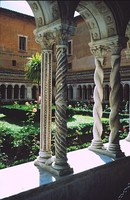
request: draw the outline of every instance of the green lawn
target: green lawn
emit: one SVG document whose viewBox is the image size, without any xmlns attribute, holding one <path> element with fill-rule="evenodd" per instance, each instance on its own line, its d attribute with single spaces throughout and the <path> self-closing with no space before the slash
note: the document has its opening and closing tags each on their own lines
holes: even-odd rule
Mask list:
<svg viewBox="0 0 130 200">
<path fill-rule="evenodd" d="M 17 131 L 21 129 L 24 125 L 24 122 L 20 121 L 15 121 L 10 119 L 10 120 L 6 118 L 6 116 L 2 114 L 0 114 L 0 127 L 4 127 L 2 126 L 10 128 L 15 131 Z M 68 121 L 67 125 L 68 127 L 71 126 L 71 127 L 75 126 L 79 126 L 80 124 L 84 124 L 89 122 L 92 123 L 93 123 L 93 117 L 89 116 L 78 115 L 74 115 L 72 119 Z M 53 129 L 55 127 L 55 123 L 53 122 L 52 121 L 52 125 Z M 104 118 L 101 120 L 109 120 L 105 118 Z M 36 126 L 38 126 L 38 123 L 36 123 Z M 35 124 L 34 125 L 35 127 Z"/>
<path fill-rule="evenodd" d="M 5 115 L 1 114 L 0 115 L 0 127 L 7 127 L 15 131 L 16 131 L 20 130 L 23 126 L 22 127 L 23 122 L 15 122 L 11 120 L 8 120 Z"/>
</svg>

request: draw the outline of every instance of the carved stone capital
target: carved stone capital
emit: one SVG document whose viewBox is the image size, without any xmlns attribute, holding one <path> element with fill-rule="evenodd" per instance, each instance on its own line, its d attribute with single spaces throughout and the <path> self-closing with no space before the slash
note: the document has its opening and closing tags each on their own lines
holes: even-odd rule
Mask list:
<svg viewBox="0 0 130 200">
<path fill-rule="evenodd" d="M 92 53 L 93 54 L 97 57 L 103 57 L 107 51 L 111 51 L 112 53 L 112 55 L 119 55 L 122 49 L 125 48 L 126 48 L 128 39 L 127 37 L 119 37 L 118 35 L 116 36 L 110 37 L 106 39 L 98 40 L 99 41 L 89 43 L 90 49 Z"/>
<path fill-rule="evenodd" d="M 104 58 L 104 57 L 107 52 L 107 48 L 106 47 L 101 45 L 97 46 L 96 45 L 94 46 L 90 46 L 91 53 L 97 58 Z"/>
<path fill-rule="evenodd" d="M 72 26 L 68 24 L 63 24 L 57 29 L 55 29 L 56 39 L 56 43 L 60 45 L 66 45 L 70 36 L 73 35 L 74 31 L 74 26 Z"/>
<path fill-rule="evenodd" d="M 56 43 L 58 45 L 66 45 L 68 40 L 71 34 L 72 35 L 74 32 L 74 26 L 66 23 L 62 23 L 58 20 L 56 21 L 51 24 L 44 26 L 44 30 L 42 27 L 42 29 L 40 28 L 35 30 L 34 33 L 36 38 L 36 42 L 40 44 L 42 47 L 43 48 L 51 48 L 54 43 Z"/>
<path fill-rule="evenodd" d="M 120 54 L 122 50 L 122 49 L 126 48 L 127 44 L 128 38 L 124 37 L 115 37 L 117 38 L 112 38 L 114 39 L 110 41 L 108 45 L 110 50 L 112 53 L 112 55 L 120 55 Z"/>
<path fill-rule="evenodd" d="M 53 33 L 51 32 L 45 32 L 47 33 L 42 34 L 44 35 L 40 34 L 37 35 L 35 41 L 36 39 L 36 42 L 40 44 L 43 50 L 44 49 L 51 49 L 54 42 L 54 40 Z"/>
</svg>

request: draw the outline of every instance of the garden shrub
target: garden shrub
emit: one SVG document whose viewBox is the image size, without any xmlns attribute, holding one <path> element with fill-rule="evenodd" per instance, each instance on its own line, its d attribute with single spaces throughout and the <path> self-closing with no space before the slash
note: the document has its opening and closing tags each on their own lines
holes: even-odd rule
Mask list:
<svg viewBox="0 0 130 200">
<path fill-rule="evenodd" d="M 35 118 L 39 109 L 35 110 L 37 108 L 35 107 L 31 107 L 31 111 L 27 110 L 25 111 L 26 115 L 26 117 L 24 120 L 24 126 L 19 130 L 21 131 L 15 131 L 3 126 L 0 127 L 0 160 L 1 160 L 0 164 L 0 168 L 3 168 L 17 164 L 30 161 L 30 160 L 34 160 L 35 158 L 38 154 L 39 149 L 40 131 L 40 127 L 38 126 L 34 126 Z M 93 122 L 88 122 L 84 123 L 83 124 L 81 119 L 81 124 L 74 123 L 73 125 L 69 126 L 68 125 L 67 136 L 67 148 L 68 152 L 71 151 L 81 149 L 81 148 L 85 148 L 89 146 L 93 137 Z M 125 138 L 128 134 L 128 127 L 129 129 L 128 122 L 129 124 L 128 119 L 126 113 L 123 113 L 125 118 L 121 118 L 121 126 L 119 131 L 120 135 L 120 139 L 121 139 Z M 80 105 L 78 108 L 73 108 L 72 106 L 68 106 L 67 112 L 68 118 L 68 122 L 74 120 L 73 115 L 80 113 L 87 115 L 86 113 L 90 111 L 89 110 L 85 110 L 85 108 L 80 109 Z M 108 142 L 108 138 L 110 133 L 109 120 L 107 119 L 102 121 L 103 127 L 103 132 L 102 136 L 103 142 Z M 54 145 L 55 131 L 55 125 L 53 125 L 52 128 L 52 151 L 54 155 L 55 149 Z M 52 106 L 52 112 L 54 116 L 55 106 Z M 20 105 L 21 110 L 23 106 L 24 105 Z M 11 109 L 8 108 L 9 113 Z M 14 107 L 12 113 L 13 113 L 15 109 Z M 31 112 L 33 111 L 38 111 L 36 112 Z"/>
</svg>

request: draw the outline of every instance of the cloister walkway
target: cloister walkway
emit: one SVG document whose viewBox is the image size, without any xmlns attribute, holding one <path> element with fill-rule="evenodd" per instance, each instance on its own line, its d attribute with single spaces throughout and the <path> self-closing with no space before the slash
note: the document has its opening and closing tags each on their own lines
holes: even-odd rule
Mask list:
<svg viewBox="0 0 130 200">
<path fill-rule="evenodd" d="M 76 174 L 80 174 L 80 173 L 106 164 L 114 161 L 115 160 L 105 155 L 100 155 L 95 153 L 87 148 L 84 149 L 75 151 L 74 151 L 67 154 L 68 160 L 68 162 L 72 167 L 73 165 L 74 173 L 66 176 L 61 177 L 53 175 L 43 169 L 34 166 L 34 162 L 31 162 L 12 167 L 0 170 L 0 199 L 7 198 L 5 197 L 10 197 L 12 200 L 11 196 L 31 190 L 47 184 L 63 179 L 63 180 L 67 177 L 73 176 Z M 130 156 L 130 143 L 125 140 L 120 140 L 121 149 L 125 154 L 126 156 Z M 17 197 L 13 197 L 13 199 L 22 199 L 20 198 L 16 196 Z"/>
</svg>

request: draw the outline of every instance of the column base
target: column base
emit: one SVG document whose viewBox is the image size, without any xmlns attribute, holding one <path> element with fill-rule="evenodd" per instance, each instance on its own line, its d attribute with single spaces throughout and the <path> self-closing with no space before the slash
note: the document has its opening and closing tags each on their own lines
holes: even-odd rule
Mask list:
<svg viewBox="0 0 130 200">
<path fill-rule="evenodd" d="M 109 144 L 107 149 L 108 153 L 109 153 L 115 158 L 125 157 L 125 154 L 121 151 L 120 146 L 119 144 Z"/>
<path fill-rule="evenodd" d="M 103 150 L 104 149 L 103 142 L 101 141 L 92 140 L 91 146 L 87 148 L 91 150 L 102 149 Z"/>
<path fill-rule="evenodd" d="M 125 139 L 126 141 L 130 142 L 130 131 L 128 135 Z"/>
<path fill-rule="evenodd" d="M 56 165 L 54 161 L 55 161 L 55 156 L 52 157 L 47 160 L 46 161 L 45 163 L 41 162 L 37 159 L 34 161 L 34 165 L 40 167 L 45 170 L 53 174 L 58 176 L 62 176 L 67 175 L 73 173 L 73 168 L 70 168 L 69 164 L 67 162 L 67 165 L 63 167 L 64 166 L 60 166 Z"/>
<path fill-rule="evenodd" d="M 44 163 L 48 160 L 51 159 L 52 155 L 51 151 L 47 152 L 48 151 L 41 151 L 40 150 L 39 155 L 37 158 L 38 161 L 42 163 Z"/>
<path fill-rule="evenodd" d="M 121 151 L 120 146 L 119 144 L 111 144 L 111 146 L 110 144 L 108 148 L 107 148 L 103 146 L 102 148 L 93 148 L 93 146 L 90 146 L 88 149 L 98 154 L 100 154 L 105 155 L 114 159 L 118 158 L 125 157 L 125 154 Z"/>
</svg>

